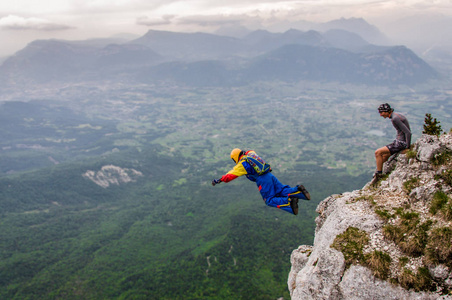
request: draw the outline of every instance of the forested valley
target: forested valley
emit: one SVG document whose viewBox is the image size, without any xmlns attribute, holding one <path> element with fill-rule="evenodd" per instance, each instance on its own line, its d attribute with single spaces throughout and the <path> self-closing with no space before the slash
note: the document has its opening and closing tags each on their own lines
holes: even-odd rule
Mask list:
<svg viewBox="0 0 452 300">
<path fill-rule="evenodd" d="M 196 88 L 144 85 L 78 86 L 39 91 L 27 98 L 4 101 L 0 106 L 0 209 L 1 299 L 264 299 L 289 298 L 287 283 L 291 251 L 300 245 L 313 243 L 317 204 L 327 196 L 360 188 L 371 179 L 374 168 L 373 150 L 392 141 L 395 133 L 390 122 L 379 117 L 376 109 L 380 103 L 389 102 L 396 110 L 408 116 L 415 139 L 420 136 L 425 113 L 429 112 L 440 120 L 445 130 L 451 127 L 450 92 L 438 89 L 417 90 L 376 88 L 308 82 L 293 84 L 267 82 L 233 88 Z M 300 202 L 300 214 L 295 216 L 265 205 L 254 183 L 243 178 L 213 187 L 209 183 L 233 167 L 228 153 L 235 147 L 255 150 L 272 165 L 273 173 L 284 183 L 292 186 L 301 183 L 310 191 L 313 200 Z"/>
</svg>

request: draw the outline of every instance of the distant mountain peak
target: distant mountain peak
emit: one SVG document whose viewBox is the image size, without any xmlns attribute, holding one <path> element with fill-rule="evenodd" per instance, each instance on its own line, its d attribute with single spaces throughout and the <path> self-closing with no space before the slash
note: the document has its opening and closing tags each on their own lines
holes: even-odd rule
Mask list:
<svg viewBox="0 0 452 300">
<path fill-rule="evenodd" d="M 341 29 L 357 34 L 367 41 L 374 44 L 381 45 L 386 45 L 390 44 L 389 39 L 375 26 L 368 23 L 365 19 L 361 18 L 342 18 L 340 19 L 334 20 L 314 26 L 314 30 L 315 29 L 322 31 L 327 31 L 333 29 Z"/>
</svg>

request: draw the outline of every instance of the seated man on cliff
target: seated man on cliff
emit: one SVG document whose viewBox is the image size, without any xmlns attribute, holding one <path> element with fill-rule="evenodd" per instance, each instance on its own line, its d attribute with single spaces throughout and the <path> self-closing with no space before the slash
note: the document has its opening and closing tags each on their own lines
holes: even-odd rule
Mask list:
<svg viewBox="0 0 452 300">
<path fill-rule="evenodd" d="M 396 139 L 392 143 L 380 148 L 375 151 L 376 167 L 376 171 L 374 175 L 374 182 L 382 177 L 383 164 L 388 160 L 391 155 L 409 148 L 411 141 L 411 132 L 409 123 L 406 117 L 401 114 L 395 112 L 388 103 L 384 103 L 379 106 L 378 110 L 381 117 L 385 118 L 390 118 L 394 127 L 397 132 Z"/>
<path fill-rule="evenodd" d="M 250 181 L 256 182 L 257 186 L 266 205 L 278 208 L 295 215 L 298 215 L 298 199 L 310 200 L 310 195 L 303 185 L 299 185 L 295 187 L 291 187 L 287 185 L 283 185 L 271 172 L 270 164 L 268 164 L 252 150 L 246 151 L 236 148 L 231 151 L 231 157 L 235 164 L 234 168 L 220 178 L 212 181 L 213 186 L 222 182 L 229 182 L 245 174 Z"/>
</svg>

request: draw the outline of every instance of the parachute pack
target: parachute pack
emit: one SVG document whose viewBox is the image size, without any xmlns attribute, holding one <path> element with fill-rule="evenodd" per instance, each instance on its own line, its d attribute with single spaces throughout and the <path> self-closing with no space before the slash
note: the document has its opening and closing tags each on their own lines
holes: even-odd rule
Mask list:
<svg viewBox="0 0 452 300">
<path fill-rule="evenodd" d="M 262 158 L 255 153 L 253 152 L 252 152 L 245 155 L 244 158 L 253 168 L 257 173 L 258 175 L 262 175 L 270 171 L 270 164 L 266 163 Z"/>
</svg>

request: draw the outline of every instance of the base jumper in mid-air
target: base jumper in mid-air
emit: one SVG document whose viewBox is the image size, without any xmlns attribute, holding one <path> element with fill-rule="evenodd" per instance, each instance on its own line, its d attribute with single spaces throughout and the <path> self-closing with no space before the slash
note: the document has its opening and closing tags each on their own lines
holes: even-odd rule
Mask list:
<svg viewBox="0 0 452 300">
<path fill-rule="evenodd" d="M 298 199 L 310 200 L 310 195 L 303 185 L 299 185 L 295 187 L 291 187 L 287 185 L 283 185 L 271 172 L 272 171 L 269 164 L 268 164 L 252 150 L 246 151 L 236 148 L 231 151 L 231 158 L 236 165 L 233 169 L 219 179 L 215 179 L 211 182 L 213 186 L 222 182 L 228 182 L 244 175 L 251 181 L 256 182 L 257 186 L 266 205 L 279 208 L 287 212 L 297 215 L 298 213 Z"/>
</svg>

